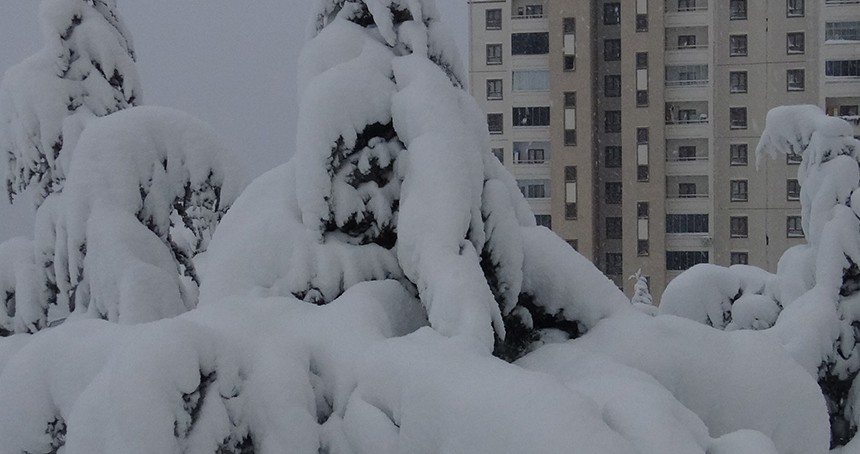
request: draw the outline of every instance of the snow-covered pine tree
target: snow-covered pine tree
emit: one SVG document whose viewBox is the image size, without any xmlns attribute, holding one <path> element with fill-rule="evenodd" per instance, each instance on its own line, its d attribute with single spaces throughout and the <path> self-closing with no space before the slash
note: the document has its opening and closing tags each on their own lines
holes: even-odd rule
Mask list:
<svg viewBox="0 0 860 454">
<path fill-rule="evenodd" d="M 635 279 L 634 288 L 634 293 L 630 301 L 634 304 L 641 304 L 653 306 L 653 300 L 649 288 L 647 277 L 642 274 L 641 269 L 640 269 L 628 279 Z"/>
<path fill-rule="evenodd" d="M 431 325 L 445 335 L 466 335 L 505 358 L 514 359 L 541 340 L 574 338 L 617 308 L 630 305 L 622 293 L 593 266 L 548 230 L 538 227 L 514 179 L 491 153 L 485 116 L 463 86 L 466 79 L 455 49 L 440 25 L 434 3 L 428 0 L 320 0 L 299 67 L 301 101 L 296 153 L 289 165 L 258 180 L 234 206 L 235 221 L 228 214 L 222 227 L 224 235 L 213 240 L 211 276 L 201 290 L 201 301 L 213 300 L 251 288 L 270 288 L 274 294 L 291 295 L 315 304 L 327 304 L 357 282 L 395 278 L 422 299 Z M 272 235 L 271 223 L 279 224 L 278 252 L 240 249 L 230 244 L 247 244 L 246 236 Z M 254 201 L 252 196 L 267 198 L 255 185 L 276 184 L 276 179 L 291 180 L 282 186 L 289 204 Z M 279 269 L 278 273 L 247 275 L 235 266 L 241 256 L 249 269 Z M 251 229 L 246 219 L 262 212 L 274 212 L 271 220 Z M 259 265 L 264 258 L 272 265 Z M 593 296 L 602 295 L 598 305 Z"/>
<path fill-rule="evenodd" d="M 7 192 L 10 200 L 31 186 L 35 187 L 33 198 L 36 207 L 51 194 L 62 190 L 70 152 L 74 149 L 77 137 L 88 119 L 106 115 L 141 103 L 141 91 L 135 63 L 135 55 L 130 35 L 117 11 L 115 0 L 43 0 L 40 10 L 40 18 L 45 46 L 40 51 L 9 70 L 0 86 L 0 152 L 5 155 L 7 166 Z"/>
<path fill-rule="evenodd" d="M 790 154 L 803 156 L 797 177 L 801 187 L 802 227 L 808 243 L 788 249 L 781 258 L 776 276 L 754 267 L 736 265 L 727 269 L 712 265 L 697 265 L 675 279 L 667 288 L 660 306 L 661 312 L 683 316 L 722 329 L 765 329 L 776 336 L 800 364 L 817 379 L 827 401 L 830 415 L 832 447 L 844 445 L 854 437 L 860 424 L 860 308 L 860 167 L 860 141 L 854 138 L 852 125 L 841 119 L 827 116 L 816 105 L 774 107 L 767 115 L 765 130 L 756 150 L 758 161 L 781 154 Z"/>
</svg>

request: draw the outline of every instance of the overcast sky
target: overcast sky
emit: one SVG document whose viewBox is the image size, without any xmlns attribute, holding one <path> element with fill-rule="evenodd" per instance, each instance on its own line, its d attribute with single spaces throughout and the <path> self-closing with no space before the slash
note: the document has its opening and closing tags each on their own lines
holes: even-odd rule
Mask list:
<svg viewBox="0 0 860 454">
<path fill-rule="evenodd" d="M 133 35 L 143 87 L 144 104 L 169 106 L 192 113 L 212 125 L 222 136 L 226 144 L 243 157 L 249 174 L 255 176 L 285 161 L 292 154 L 297 114 L 295 79 L 296 60 L 304 42 L 309 10 L 313 0 L 118 0 L 120 11 Z M 37 51 L 42 45 L 37 18 L 38 0 L 0 0 L 0 73 Z M 32 237 L 33 216 L 26 202 L 9 207 L 3 190 L 0 199 L 0 242 L 12 236 L 21 235 Z M 468 10 L 466 0 L 436 0 L 441 15 L 458 42 L 464 57 L 468 40 Z"/>
</svg>

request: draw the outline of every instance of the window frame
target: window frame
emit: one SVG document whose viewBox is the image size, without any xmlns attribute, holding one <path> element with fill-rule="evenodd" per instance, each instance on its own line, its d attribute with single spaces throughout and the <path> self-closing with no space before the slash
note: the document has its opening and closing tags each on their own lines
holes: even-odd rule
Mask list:
<svg viewBox="0 0 860 454">
<path fill-rule="evenodd" d="M 620 74 L 608 74 L 604 76 L 604 97 L 609 98 L 616 98 L 621 97 L 622 83 Z M 610 80 L 612 82 L 610 85 Z"/>
<path fill-rule="evenodd" d="M 486 98 L 488 101 L 499 100 L 503 100 L 503 79 L 497 78 L 491 79 L 486 79 Z M 499 88 L 496 92 L 495 88 Z M 497 87 L 494 86 L 497 85 Z"/>
<path fill-rule="evenodd" d="M 786 17 L 788 18 L 805 17 L 805 0 L 786 0 Z M 792 3 L 799 3 L 801 7 L 797 8 L 795 4 L 793 9 Z"/>
<path fill-rule="evenodd" d="M 603 55 L 604 61 L 608 62 L 613 61 L 620 61 L 621 59 L 622 48 L 621 47 L 621 40 L 616 38 L 612 38 L 610 39 L 604 39 L 603 48 Z"/>
<path fill-rule="evenodd" d="M 801 92 L 805 91 L 805 69 L 801 68 L 794 69 L 786 69 L 786 92 Z M 796 78 L 795 77 L 794 86 L 792 84 L 792 74 L 800 74 L 800 82 L 798 87 Z"/>
<path fill-rule="evenodd" d="M 749 238 L 749 220 L 747 216 L 730 216 L 729 223 L 730 221 L 730 238 Z"/>
<path fill-rule="evenodd" d="M 786 179 L 786 201 L 799 201 L 801 196 L 801 187 L 798 179 Z M 794 191 L 791 189 L 797 189 Z"/>
<path fill-rule="evenodd" d="M 487 114 L 487 118 L 488 130 L 489 134 L 494 135 L 499 135 L 504 134 L 504 117 L 503 113 L 498 113 L 492 112 Z M 496 124 L 496 121 L 491 121 L 491 118 L 498 119 L 498 124 L 499 128 L 494 130 L 492 126 Z"/>
<path fill-rule="evenodd" d="M 729 34 L 729 57 L 745 57 L 749 55 L 748 36 L 747 34 Z M 742 39 L 742 49 L 740 45 Z"/>
<path fill-rule="evenodd" d="M 604 200 L 605 204 L 610 205 L 619 205 L 622 203 L 623 195 L 623 186 L 621 182 L 606 182 L 604 186 Z"/>
<path fill-rule="evenodd" d="M 502 30 L 502 9 L 492 8 L 485 10 L 485 30 Z M 499 17 L 491 19 L 491 15 L 495 15 L 496 13 Z"/>
<path fill-rule="evenodd" d="M 729 118 L 730 130 L 744 130 L 748 129 L 748 112 L 747 107 L 743 106 L 737 107 L 730 107 Z M 739 117 L 736 120 L 736 115 Z M 741 114 L 743 118 L 740 118 Z"/>
<path fill-rule="evenodd" d="M 622 111 L 618 110 L 608 110 L 604 112 L 604 133 L 620 133 L 622 129 Z M 617 117 L 617 121 L 609 121 L 616 119 Z"/>
<path fill-rule="evenodd" d="M 747 179 L 731 179 L 730 182 L 730 202 L 749 202 L 749 183 Z"/>
<path fill-rule="evenodd" d="M 621 2 L 608 2 L 603 4 L 603 25 L 621 25 Z"/>
<path fill-rule="evenodd" d="M 805 55 L 805 32 L 799 31 L 793 32 L 786 32 L 786 55 Z M 795 38 L 795 42 L 799 37 L 799 42 L 792 43 L 792 38 Z M 792 45 L 793 43 L 797 47 L 799 43 L 799 47 L 792 49 Z"/>
<path fill-rule="evenodd" d="M 488 66 L 495 66 L 503 64 L 503 43 L 486 43 L 486 57 L 485 64 Z M 494 55 L 496 54 L 495 50 L 498 50 L 498 55 Z"/>
<path fill-rule="evenodd" d="M 617 145 L 609 145 L 604 147 L 604 168 L 608 169 L 615 168 L 621 168 L 622 166 L 623 158 L 622 147 Z"/>
<path fill-rule="evenodd" d="M 730 143 L 730 166 L 747 166 L 749 161 L 749 144 L 745 143 Z M 741 154 L 741 149 L 743 151 Z M 741 157 L 743 158 L 741 161 Z"/>
<path fill-rule="evenodd" d="M 805 236 L 803 232 L 802 223 L 802 216 L 790 215 L 786 217 L 786 238 L 804 238 Z"/>
<path fill-rule="evenodd" d="M 729 71 L 729 92 L 732 94 L 741 94 L 748 93 L 748 71 L 744 70 L 739 71 Z"/>
<path fill-rule="evenodd" d="M 747 0 L 729 0 L 729 20 L 748 20 L 748 4 Z M 743 4 L 742 11 L 736 13 L 736 9 L 733 7 L 737 4 Z"/>
<path fill-rule="evenodd" d="M 730 251 L 730 265 L 749 265 L 749 251 Z"/>
</svg>

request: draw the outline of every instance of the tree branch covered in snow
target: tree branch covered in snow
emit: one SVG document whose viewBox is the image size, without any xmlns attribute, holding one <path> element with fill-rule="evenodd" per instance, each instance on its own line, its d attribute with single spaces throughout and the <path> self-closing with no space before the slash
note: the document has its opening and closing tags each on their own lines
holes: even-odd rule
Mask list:
<svg viewBox="0 0 860 454">
<path fill-rule="evenodd" d="M 115 0 L 44 0 L 39 11 L 45 45 L 41 51 L 9 70 L 0 85 L 0 152 L 5 155 L 7 166 L 7 192 L 10 200 L 31 186 L 35 186 L 34 201 L 37 206 L 50 194 L 62 190 L 71 152 L 75 147 L 78 135 L 90 118 L 104 116 L 140 103 L 141 91 L 135 64 L 135 55 L 130 35 L 116 9 Z"/>
</svg>

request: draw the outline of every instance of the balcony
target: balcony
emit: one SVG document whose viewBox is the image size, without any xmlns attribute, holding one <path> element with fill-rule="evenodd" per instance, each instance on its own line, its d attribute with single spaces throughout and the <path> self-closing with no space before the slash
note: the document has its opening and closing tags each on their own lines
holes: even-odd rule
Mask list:
<svg viewBox="0 0 860 454">
<path fill-rule="evenodd" d="M 666 169 L 667 175 L 686 175 L 707 174 L 709 161 L 709 148 L 708 139 L 671 139 L 666 141 Z"/>
<path fill-rule="evenodd" d="M 664 24 L 667 27 L 687 25 L 705 25 L 709 24 L 708 13 L 709 6 L 707 0 L 668 0 L 665 7 Z"/>
<path fill-rule="evenodd" d="M 667 14 L 682 13 L 688 13 L 706 11 L 708 10 L 708 0 L 667 0 L 665 10 Z"/>
<path fill-rule="evenodd" d="M 709 105 L 707 101 L 679 101 L 665 103 L 665 111 L 666 137 L 670 139 L 695 138 L 704 138 L 709 136 Z"/>
<path fill-rule="evenodd" d="M 829 6 L 847 5 L 852 4 L 860 4 L 860 0 L 825 0 L 825 4 Z"/>
<path fill-rule="evenodd" d="M 825 110 L 828 115 L 838 117 L 852 124 L 854 129 L 854 136 L 860 136 L 860 97 L 855 96 L 849 97 L 828 97 L 825 101 Z"/>
</svg>

